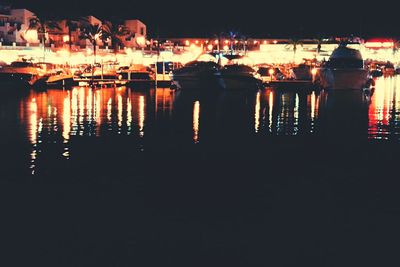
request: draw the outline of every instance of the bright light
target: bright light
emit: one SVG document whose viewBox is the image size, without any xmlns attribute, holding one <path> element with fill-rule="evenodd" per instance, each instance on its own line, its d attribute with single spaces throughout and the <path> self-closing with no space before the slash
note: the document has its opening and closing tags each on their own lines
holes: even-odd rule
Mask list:
<svg viewBox="0 0 400 267">
<path fill-rule="evenodd" d="M 190 42 L 189 44 L 189 40 L 186 40 L 185 43 L 186 46 L 189 46 Z"/>
<path fill-rule="evenodd" d="M 139 113 L 138 115 L 139 119 L 138 123 L 139 127 L 139 131 L 140 137 L 143 137 L 144 135 L 144 131 L 145 113 L 145 100 L 144 96 L 139 96 L 139 104 L 138 102 L 139 108 Z"/>
<path fill-rule="evenodd" d="M 193 139 L 194 143 L 198 143 L 199 141 L 199 131 L 200 113 L 200 103 L 201 102 L 197 101 L 194 103 L 193 110 Z"/>
<path fill-rule="evenodd" d="M 199 42 L 200 41 L 196 40 L 195 43 L 198 44 Z"/>
<path fill-rule="evenodd" d="M 207 47 L 208 50 L 212 50 L 213 49 L 213 45 L 209 44 Z"/>
<path fill-rule="evenodd" d="M 131 48 L 126 48 L 125 50 L 126 54 L 131 55 L 133 51 L 132 50 Z"/>
<path fill-rule="evenodd" d="M 220 42 L 217 40 L 215 40 L 214 43 L 217 44 Z"/>
<path fill-rule="evenodd" d="M 64 59 L 69 56 L 69 51 L 65 50 L 66 49 L 61 49 L 63 50 L 58 51 L 59 56 L 63 59 Z"/>
<path fill-rule="evenodd" d="M 136 41 L 138 45 L 143 47 L 144 45 L 145 47 L 146 41 L 144 36 L 140 36 L 136 38 Z"/>
<path fill-rule="evenodd" d="M 39 42 L 38 41 L 38 35 L 36 30 L 27 30 L 24 35 L 24 39 L 29 43 Z"/>
<path fill-rule="evenodd" d="M 227 40 L 225 40 L 225 44 L 228 44 L 230 42 Z"/>
<path fill-rule="evenodd" d="M 274 40 L 273 43 L 276 44 L 277 44 L 277 40 Z"/>
<path fill-rule="evenodd" d="M 226 45 L 222 48 L 225 50 L 229 50 L 229 46 L 227 45 Z"/>
<path fill-rule="evenodd" d="M 366 48 L 392 48 L 394 44 L 392 43 L 394 42 L 390 42 L 386 41 L 384 42 L 366 42 L 365 45 Z"/>
<path fill-rule="evenodd" d="M 258 42 L 256 39 L 253 43 L 253 44 L 257 44 Z"/>
<path fill-rule="evenodd" d="M 316 75 L 317 73 L 317 69 L 315 68 L 314 67 L 311 71 L 312 76 L 313 75 Z"/>
<path fill-rule="evenodd" d="M 69 42 L 69 36 L 68 35 L 64 35 L 63 37 L 63 41 L 64 43 Z"/>
<path fill-rule="evenodd" d="M 270 68 L 268 72 L 269 72 L 270 75 L 273 75 L 274 73 L 274 69 Z"/>
</svg>

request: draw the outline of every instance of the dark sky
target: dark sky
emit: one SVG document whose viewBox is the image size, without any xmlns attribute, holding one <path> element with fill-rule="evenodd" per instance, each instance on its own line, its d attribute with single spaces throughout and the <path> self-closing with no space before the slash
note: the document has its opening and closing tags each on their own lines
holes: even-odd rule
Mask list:
<svg viewBox="0 0 400 267">
<path fill-rule="evenodd" d="M 295 35 L 302 37 L 321 35 L 326 36 L 356 34 L 364 37 L 375 36 L 400 36 L 400 21 L 395 1 L 375 1 L 374 5 L 367 1 L 357 2 L 349 0 L 323 1 L 263 0 L 247 1 L 207 0 L 189 1 L 175 0 L 154 1 L 148 0 L 117 0 L 113 1 L 75 0 L 56 1 L 42 0 L 9 0 L 8 3 L 18 7 L 25 7 L 39 14 L 58 16 L 76 16 L 92 14 L 102 19 L 113 17 L 128 18 L 139 18 L 148 25 L 148 34 L 153 35 L 176 37 L 184 36 L 203 37 L 209 36 L 219 31 L 235 30 L 247 35 L 257 37 L 285 37 Z"/>
</svg>

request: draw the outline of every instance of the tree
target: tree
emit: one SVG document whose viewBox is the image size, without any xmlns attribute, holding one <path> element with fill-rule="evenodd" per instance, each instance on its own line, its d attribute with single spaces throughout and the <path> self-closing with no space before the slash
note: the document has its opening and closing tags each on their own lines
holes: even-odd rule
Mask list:
<svg viewBox="0 0 400 267">
<path fill-rule="evenodd" d="M 235 43 L 238 39 L 240 40 L 244 39 L 244 36 L 239 32 L 234 30 L 230 30 L 226 32 L 221 32 L 217 35 L 214 35 L 214 37 L 217 37 L 220 42 L 220 38 L 229 39 L 230 45 L 230 51 L 231 55 L 233 54 L 235 47 L 234 48 Z"/>
<path fill-rule="evenodd" d="M 39 39 L 40 39 L 43 46 L 43 61 L 45 61 L 45 50 L 46 34 L 49 30 L 53 30 L 56 29 L 61 30 L 60 26 L 59 25 L 56 21 L 44 18 L 35 17 L 30 19 L 29 24 L 28 30 L 36 30 L 38 34 Z"/>
<path fill-rule="evenodd" d="M 241 39 L 242 37 L 242 35 L 237 31 L 232 30 L 228 32 L 227 35 L 229 37 L 230 41 L 230 45 L 231 55 L 233 54 L 234 46 L 235 41 L 236 43 L 237 38 Z"/>
<path fill-rule="evenodd" d="M 68 28 L 68 39 L 69 49 L 69 53 L 71 53 L 72 47 L 72 32 L 78 29 L 79 23 L 77 20 L 71 19 L 66 19 L 66 25 Z"/>
<path fill-rule="evenodd" d="M 393 55 L 394 57 L 397 53 L 400 47 L 400 40 L 395 40 L 393 44 Z"/>
<path fill-rule="evenodd" d="M 319 55 L 321 51 L 322 45 L 324 42 L 324 38 L 320 35 L 319 35 L 313 40 L 317 43 L 316 54 Z"/>
<path fill-rule="evenodd" d="M 82 21 L 81 26 L 81 32 L 79 38 L 83 40 L 87 40 L 93 45 L 94 65 L 96 62 L 96 50 L 97 42 L 98 40 L 102 40 L 103 33 L 103 29 L 101 25 L 97 24 L 92 25 L 94 24 L 87 23 L 84 21 Z"/>
<path fill-rule="evenodd" d="M 291 38 L 293 39 L 289 39 L 289 46 L 292 46 L 293 52 L 293 59 L 294 63 L 296 60 L 296 56 L 298 44 L 299 45 L 303 46 L 303 43 L 301 39 L 296 37 Z"/>
<path fill-rule="evenodd" d="M 239 40 L 240 38 L 240 42 L 242 42 L 243 46 L 243 51 L 246 55 L 246 48 L 247 40 L 248 40 L 247 36 L 243 35 L 240 35 Z"/>
<path fill-rule="evenodd" d="M 131 33 L 129 29 L 125 26 L 121 24 L 117 23 L 113 23 L 109 21 L 105 21 L 102 26 L 102 38 L 103 40 L 107 40 L 107 39 L 111 40 L 111 44 L 115 55 L 117 54 L 118 46 L 119 45 L 123 43 L 122 38 L 130 34 Z"/>
</svg>

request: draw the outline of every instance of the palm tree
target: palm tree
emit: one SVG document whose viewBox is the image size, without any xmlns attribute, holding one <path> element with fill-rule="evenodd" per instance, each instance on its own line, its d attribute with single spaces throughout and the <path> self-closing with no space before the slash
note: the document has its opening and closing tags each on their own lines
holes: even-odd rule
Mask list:
<svg viewBox="0 0 400 267">
<path fill-rule="evenodd" d="M 243 43 L 243 51 L 246 55 L 246 48 L 247 40 L 248 40 L 247 36 L 243 35 L 240 35 L 239 39 L 241 40 L 239 41 Z"/>
<path fill-rule="evenodd" d="M 217 35 L 213 35 L 218 37 L 218 41 L 221 38 L 229 39 L 230 45 L 230 51 L 231 55 L 233 54 L 235 46 L 234 48 L 234 45 L 236 40 L 239 39 L 241 40 L 245 37 L 239 32 L 234 30 L 230 30 L 226 32 L 221 32 Z"/>
<path fill-rule="evenodd" d="M 296 58 L 296 54 L 298 45 L 304 46 L 303 45 L 302 40 L 296 37 L 291 38 L 293 39 L 289 39 L 289 45 L 292 46 L 293 52 L 293 60 L 295 63 Z"/>
<path fill-rule="evenodd" d="M 122 38 L 130 34 L 130 30 L 125 26 L 121 24 L 117 23 L 113 23 L 109 21 L 105 21 L 102 26 L 102 39 L 105 40 L 110 39 L 115 56 L 116 56 L 118 49 L 118 45 L 122 44 Z"/>
<path fill-rule="evenodd" d="M 72 45 L 72 32 L 78 29 L 79 23 L 77 20 L 71 19 L 66 19 L 66 25 L 68 28 L 68 36 L 69 52 L 71 55 Z"/>
<path fill-rule="evenodd" d="M 392 52 L 393 50 L 393 55 L 394 57 L 397 53 L 400 47 L 400 40 L 395 40 L 393 43 L 393 47 Z"/>
<path fill-rule="evenodd" d="M 60 26 L 59 25 L 56 21 L 47 19 L 45 18 L 34 17 L 29 20 L 29 23 L 28 30 L 36 30 L 38 34 L 39 39 L 40 39 L 43 46 L 43 61 L 45 61 L 45 50 L 46 34 L 49 30 L 53 30 L 56 29 L 61 30 Z"/>
<path fill-rule="evenodd" d="M 317 43 L 316 54 L 319 55 L 321 51 L 322 45 L 324 42 L 324 38 L 321 36 L 319 35 L 313 40 Z"/>
<path fill-rule="evenodd" d="M 96 63 L 96 50 L 97 42 L 98 40 L 102 40 L 103 33 L 103 29 L 101 25 L 97 24 L 92 24 L 83 22 L 81 25 L 81 32 L 79 38 L 83 40 L 88 40 L 92 45 L 93 46 L 94 64 Z"/>
<path fill-rule="evenodd" d="M 239 32 L 235 31 L 229 31 L 228 34 L 227 34 L 230 40 L 230 45 L 231 55 L 233 55 L 234 43 L 239 36 L 240 36 Z"/>
</svg>

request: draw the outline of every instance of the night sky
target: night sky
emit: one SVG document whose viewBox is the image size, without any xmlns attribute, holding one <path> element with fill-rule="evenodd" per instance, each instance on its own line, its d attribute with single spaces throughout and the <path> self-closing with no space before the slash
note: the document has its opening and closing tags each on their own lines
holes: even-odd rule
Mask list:
<svg viewBox="0 0 400 267">
<path fill-rule="evenodd" d="M 115 1 L 73 0 L 58 1 L 38 0 L 12 0 L 7 2 L 16 7 L 25 7 L 39 14 L 47 16 L 67 17 L 93 14 L 101 19 L 120 18 L 138 18 L 147 24 L 149 36 L 170 37 L 207 37 L 221 31 L 234 30 L 251 37 L 291 37 L 340 36 L 352 34 L 365 37 L 373 37 L 400 36 L 400 20 L 397 13 L 397 6 L 393 0 L 372 4 L 368 1 L 356 2 L 350 0 L 322 1 L 300 1 L 286 0 L 262 1 L 258 0 L 252 1 L 203 0 L 193 1 L 174 0 L 160 2 L 158 1 L 143 1 L 121 0 Z"/>
</svg>

